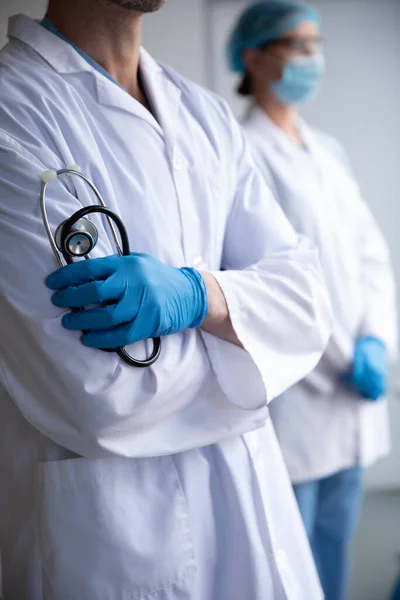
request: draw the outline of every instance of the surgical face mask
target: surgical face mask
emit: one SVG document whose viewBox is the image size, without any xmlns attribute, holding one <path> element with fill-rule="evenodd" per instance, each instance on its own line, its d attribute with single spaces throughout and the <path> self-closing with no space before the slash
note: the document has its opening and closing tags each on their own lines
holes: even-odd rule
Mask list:
<svg viewBox="0 0 400 600">
<path fill-rule="evenodd" d="M 272 88 L 277 98 L 284 104 L 289 105 L 293 105 L 305 102 L 311 99 L 316 95 L 320 88 L 325 71 L 325 61 L 324 56 L 320 54 L 306 56 L 301 56 L 288 60 L 284 67 L 282 78 L 273 84 Z"/>
</svg>

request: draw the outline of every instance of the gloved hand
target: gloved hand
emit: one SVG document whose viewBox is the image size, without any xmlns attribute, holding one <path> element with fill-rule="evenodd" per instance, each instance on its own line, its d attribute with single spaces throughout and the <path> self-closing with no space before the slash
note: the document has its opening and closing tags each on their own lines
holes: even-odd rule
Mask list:
<svg viewBox="0 0 400 600">
<path fill-rule="evenodd" d="M 352 368 L 350 373 L 342 379 L 359 391 L 361 396 L 370 400 L 377 400 L 387 392 L 388 382 L 388 365 L 386 348 L 383 342 L 374 337 L 364 337 L 357 341 L 355 348 Z"/>
<path fill-rule="evenodd" d="M 89 331 L 83 335 L 82 341 L 87 346 L 99 348 L 114 348 L 128 345 L 140 340 L 172 334 L 189 327 L 194 328 L 199 326 L 208 312 L 208 304 L 206 287 L 202 277 L 195 269 L 171 267 L 146 254 L 132 253 L 128 256 L 112 256 L 75 262 L 56 271 L 47 278 L 46 283 L 49 288 L 59 290 L 52 296 L 52 301 L 57 307 L 82 308 L 90 304 L 108 303 L 101 307 L 66 314 L 62 321 L 65 328 L 72 330 Z"/>
</svg>

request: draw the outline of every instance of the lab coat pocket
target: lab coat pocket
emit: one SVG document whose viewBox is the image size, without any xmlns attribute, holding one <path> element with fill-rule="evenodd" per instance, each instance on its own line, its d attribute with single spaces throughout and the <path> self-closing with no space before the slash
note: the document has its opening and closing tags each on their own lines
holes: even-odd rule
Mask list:
<svg viewBox="0 0 400 600">
<path fill-rule="evenodd" d="M 179 593 L 182 598 L 186 597 L 185 590 L 190 589 L 191 577 L 196 570 L 187 507 L 172 457 L 145 459 L 80 459 L 41 463 L 39 467 L 39 499 L 40 503 L 39 524 L 43 577 L 43 600 L 164 600 Z"/>
</svg>

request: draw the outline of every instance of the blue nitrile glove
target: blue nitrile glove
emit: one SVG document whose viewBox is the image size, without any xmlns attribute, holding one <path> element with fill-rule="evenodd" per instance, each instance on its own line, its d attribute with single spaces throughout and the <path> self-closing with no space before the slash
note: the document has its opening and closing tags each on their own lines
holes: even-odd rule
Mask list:
<svg viewBox="0 0 400 600">
<path fill-rule="evenodd" d="M 357 341 L 355 348 L 352 368 L 350 373 L 342 379 L 358 390 L 361 396 L 370 400 L 377 400 L 387 392 L 388 382 L 388 364 L 386 348 L 382 341 L 374 337 L 364 337 Z"/>
<path fill-rule="evenodd" d="M 206 287 L 202 277 L 194 268 L 175 268 L 163 263 L 149 255 L 133 253 L 128 256 L 113 255 L 108 257 L 79 261 L 58 270 L 48 277 L 46 283 L 49 288 L 58 290 L 52 297 L 53 302 L 57 307 L 82 308 L 91 304 L 107 304 L 96 308 L 66 314 L 63 318 L 64 327 L 71 330 L 90 331 L 83 335 L 82 341 L 87 346 L 99 348 L 113 348 L 125 346 L 140 340 L 172 334 L 189 327 L 194 328 L 199 326 L 207 314 L 208 306 Z"/>
</svg>

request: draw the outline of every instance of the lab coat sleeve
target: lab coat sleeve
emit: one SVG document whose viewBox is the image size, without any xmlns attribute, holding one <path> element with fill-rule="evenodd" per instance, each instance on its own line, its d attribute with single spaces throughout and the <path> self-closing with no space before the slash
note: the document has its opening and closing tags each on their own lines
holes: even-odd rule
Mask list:
<svg viewBox="0 0 400 600">
<path fill-rule="evenodd" d="M 205 338 L 215 371 L 225 392 L 238 402 L 243 394 L 252 395 L 251 383 L 256 377 L 263 382 L 268 402 L 306 376 L 317 364 L 329 340 L 332 322 L 331 311 L 317 252 L 307 240 L 296 235 L 255 166 L 243 134 L 237 123 L 231 117 L 230 122 L 233 178 L 235 193 L 226 230 L 223 258 L 222 271 L 214 273 L 226 298 L 232 323 L 244 350 L 205 333 Z"/>
<path fill-rule="evenodd" d="M 361 327 L 360 336 L 373 336 L 383 341 L 386 345 L 391 361 L 395 361 L 397 357 L 398 336 L 397 327 L 397 313 L 395 281 L 388 246 L 367 204 L 360 197 L 359 201 L 357 222 L 359 222 L 361 238 L 360 240 L 364 305 L 364 317 Z"/>
<path fill-rule="evenodd" d="M 254 410 L 246 405 L 246 396 L 238 407 L 219 387 L 200 333 L 189 329 L 179 334 L 163 338 L 161 357 L 151 368 L 139 369 L 128 366 L 115 355 L 84 347 L 81 343 L 79 332 L 66 331 L 61 324 L 62 311 L 50 303 L 51 292 L 45 285 L 45 277 L 58 267 L 43 226 L 39 205 L 40 177 L 44 169 L 65 167 L 49 147 L 36 137 L 23 145 L 0 129 L 0 241 L 1 247 L 0 274 L 0 401 L 4 390 L 28 422 L 38 431 L 59 445 L 87 458 L 110 456 L 140 457 L 175 453 L 212 444 L 236 436 L 263 425 L 267 416 L 267 409 L 261 392 L 252 386 L 258 404 Z M 52 231 L 81 206 L 74 192 L 75 180 L 65 177 L 49 184 L 47 210 Z M 99 236 L 99 255 L 109 254 L 112 248 L 104 227 Z M 142 359 L 145 341 L 128 348 L 132 355 Z M 34 155 L 29 148 L 36 144 Z"/>
<path fill-rule="evenodd" d="M 359 336 L 374 336 L 383 341 L 386 345 L 391 362 L 396 360 L 398 352 L 397 310 L 396 301 L 396 289 L 394 275 L 388 246 L 372 213 L 366 202 L 362 197 L 359 187 L 354 177 L 350 159 L 340 142 L 325 136 L 324 141 L 325 145 L 347 171 L 354 187 L 355 209 L 354 220 L 360 235 L 360 252 L 361 258 L 364 307 L 364 316 L 359 332 Z"/>
</svg>

